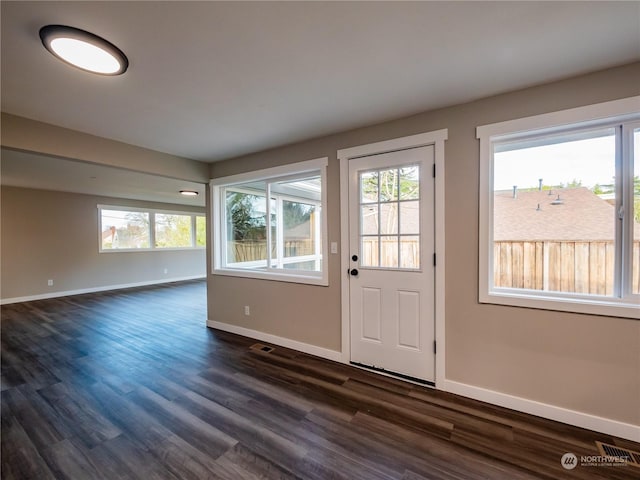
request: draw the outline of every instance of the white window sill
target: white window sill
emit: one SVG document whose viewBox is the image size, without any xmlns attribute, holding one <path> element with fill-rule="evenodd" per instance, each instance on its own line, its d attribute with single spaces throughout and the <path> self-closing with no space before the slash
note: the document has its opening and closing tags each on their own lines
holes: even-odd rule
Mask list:
<svg viewBox="0 0 640 480">
<path fill-rule="evenodd" d="M 316 276 L 308 275 L 303 275 L 291 273 L 282 273 L 270 271 L 266 271 L 246 269 L 213 269 L 213 275 L 240 277 L 247 278 L 267 280 L 293 283 L 323 286 L 328 286 L 328 279 L 324 278 L 320 273 Z"/>
<path fill-rule="evenodd" d="M 480 303 L 503 305 L 546 310 L 625 318 L 640 319 L 640 302 L 625 300 L 613 297 L 596 296 L 592 298 L 582 297 L 567 297 L 565 293 L 559 293 L 557 297 L 551 292 L 531 294 L 503 289 L 497 289 L 491 292 L 480 295 Z"/>
<path fill-rule="evenodd" d="M 151 252 L 174 251 L 194 251 L 203 250 L 207 247 L 201 246 L 196 247 L 173 247 L 137 248 L 124 248 L 104 249 L 100 249 L 98 253 L 120 253 L 143 252 Z"/>
</svg>

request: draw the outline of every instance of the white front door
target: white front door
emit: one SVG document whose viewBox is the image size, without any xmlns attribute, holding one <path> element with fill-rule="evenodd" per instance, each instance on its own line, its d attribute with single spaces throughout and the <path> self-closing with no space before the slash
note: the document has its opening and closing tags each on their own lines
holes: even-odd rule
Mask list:
<svg viewBox="0 0 640 480">
<path fill-rule="evenodd" d="M 363 157 L 349 160 L 349 203 L 350 273 L 349 278 L 350 348 L 351 362 L 401 376 L 429 382 L 435 382 L 434 323 L 434 212 L 434 146 L 424 146 Z"/>
</svg>

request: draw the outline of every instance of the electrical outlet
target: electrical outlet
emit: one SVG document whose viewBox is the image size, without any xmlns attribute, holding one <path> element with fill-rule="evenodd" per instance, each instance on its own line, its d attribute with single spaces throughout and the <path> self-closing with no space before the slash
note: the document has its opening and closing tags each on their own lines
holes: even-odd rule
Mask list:
<svg viewBox="0 0 640 480">
<path fill-rule="evenodd" d="M 53 286 L 54 282 L 53 279 L 49 279 L 47 282 L 48 287 L 49 286 Z"/>
<path fill-rule="evenodd" d="M 244 306 L 244 312 L 245 316 L 250 316 L 250 307 L 248 306 Z"/>
</svg>

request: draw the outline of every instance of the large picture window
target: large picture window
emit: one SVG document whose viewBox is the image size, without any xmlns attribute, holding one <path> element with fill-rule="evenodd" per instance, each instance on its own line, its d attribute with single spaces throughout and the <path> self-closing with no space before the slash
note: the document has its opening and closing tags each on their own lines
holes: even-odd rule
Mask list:
<svg viewBox="0 0 640 480">
<path fill-rule="evenodd" d="M 247 174 L 212 180 L 213 218 L 216 232 L 214 243 L 214 273 L 326 285 L 326 273 L 323 260 L 326 256 L 326 223 L 324 218 L 326 158 Z"/>
<path fill-rule="evenodd" d="M 640 146 L 640 102 L 636 98 L 498 124 L 478 127 L 478 136 L 481 140 L 480 281 L 480 298 L 483 302 L 611 315 L 640 317 L 640 180 L 637 157 Z"/>
<path fill-rule="evenodd" d="M 99 247 L 99 252 L 124 251 L 134 251 L 160 249 L 179 249 L 204 247 L 206 242 L 206 216 L 193 213 L 178 212 L 98 205 L 100 238 Z"/>
</svg>

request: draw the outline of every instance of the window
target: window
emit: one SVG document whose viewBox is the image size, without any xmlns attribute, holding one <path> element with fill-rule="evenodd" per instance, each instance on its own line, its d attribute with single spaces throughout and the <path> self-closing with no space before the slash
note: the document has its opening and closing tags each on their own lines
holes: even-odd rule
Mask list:
<svg viewBox="0 0 640 480">
<path fill-rule="evenodd" d="M 155 213 L 155 242 L 154 244 L 156 248 L 181 248 L 193 246 L 193 216 L 189 215 L 185 215 L 164 213 Z"/>
<path fill-rule="evenodd" d="M 179 249 L 203 247 L 206 242 L 206 220 L 204 216 L 192 213 L 160 211 L 127 207 L 116 207 L 99 205 L 100 252 L 121 251 L 134 251 L 158 249 Z"/>
<path fill-rule="evenodd" d="M 480 245 L 480 302 L 539 308 L 640 318 L 640 173 L 638 157 L 640 130 L 640 97 L 496 124 L 478 127 L 481 152 Z"/>
<path fill-rule="evenodd" d="M 120 210 L 100 208 L 101 232 L 101 250 L 132 249 L 146 249 L 150 248 L 149 212 Z"/>
<path fill-rule="evenodd" d="M 247 277 L 326 285 L 327 277 L 324 262 L 326 255 L 326 222 L 324 217 L 326 158 L 245 174 L 212 180 L 212 201 L 215 230 L 214 245 L 214 273 Z"/>
<path fill-rule="evenodd" d="M 361 235 L 360 234 L 361 253 L 360 266 L 369 267 L 416 270 L 420 268 L 420 198 L 419 165 L 409 166 L 363 172 L 359 173 L 360 209 Z"/>
</svg>

